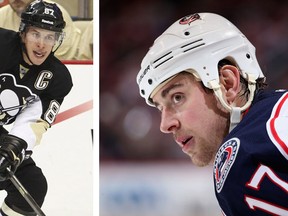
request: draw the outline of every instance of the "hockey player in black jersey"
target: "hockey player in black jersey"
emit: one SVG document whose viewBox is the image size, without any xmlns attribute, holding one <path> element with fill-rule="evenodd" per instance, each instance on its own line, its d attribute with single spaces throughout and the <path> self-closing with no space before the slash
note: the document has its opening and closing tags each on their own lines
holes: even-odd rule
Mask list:
<svg viewBox="0 0 288 216">
<path fill-rule="evenodd" d="M 156 107 L 161 113 L 160 130 L 165 133 L 172 134 L 176 142 L 197 166 L 205 166 L 213 162 L 213 171 L 215 191 L 223 215 L 232 216 L 258 216 L 275 215 L 288 216 L 288 92 L 284 90 L 267 90 L 265 78 L 257 61 L 254 47 L 248 40 L 230 21 L 219 15 L 211 13 L 200 13 L 186 16 L 177 21 L 155 40 L 153 45 L 143 59 L 137 79 L 141 96 L 145 98 L 148 105 Z"/>
<path fill-rule="evenodd" d="M 30 4 L 21 16 L 21 22 L 18 33 L 13 31 L 0 28 L 0 135 L 0 189 L 6 190 L 7 194 L 0 211 L 0 215 L 5 216 L 23 215 L 30 216 L 36 215 L 32 209 L 22 196 L 9 180 L 9 176 L 7 172 L 8 167 L 25 187 L 35 200 L 40 207 L 43 203 L 47 190 L 47 184 L 46 179 L 40 168 L 37 167 L 31 156 L 34 146 L 40 143 L 42 135 L 53 123 L 63 101 L 65 97 L 70 91 L 73 85 L 70 74 L 65 65 L 54 56 L 54 53 L 61 44 L 64 38 L 64 32 L 65 22 L 63 19 L 62 13 L 56 4 L 48 3 L 44 1 L 36 0 Z M 12 123 L 11 131 L 6 131 L 3 126 Z"/>
</svg>

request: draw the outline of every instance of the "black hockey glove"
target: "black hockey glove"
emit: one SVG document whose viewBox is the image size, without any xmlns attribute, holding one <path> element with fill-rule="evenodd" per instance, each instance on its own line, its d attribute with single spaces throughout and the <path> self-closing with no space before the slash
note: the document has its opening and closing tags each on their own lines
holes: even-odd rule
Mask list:
<svg viewBox="0 0 288 216">
<path fill-rule="evenodd" d="M 25 155 L 25 151 L 27 147 L 27 143 L 22 139 L 12 135 L 6 134 L 2 134 L 0 138 L 0 181 L 8 180 L 10 176 L 8 172 L 7 173 L 7 168 L 9 168 L 13 174 L 24 159 Z"/>
</svg>

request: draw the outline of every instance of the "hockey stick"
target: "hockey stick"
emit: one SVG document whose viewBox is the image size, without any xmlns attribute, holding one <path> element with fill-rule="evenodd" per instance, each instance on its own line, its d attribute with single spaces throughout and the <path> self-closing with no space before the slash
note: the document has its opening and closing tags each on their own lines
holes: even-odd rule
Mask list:
<svg viewBox="0 0 288 216">
<path fill-rule="evenodd" d="M 41 209 L 33 198 L 30 194 L 21 183 L 18 179 L 9 168 L 7 168 L 8 174 L 9 172 L 10 179 L 11 181 L 20 193 L 25 199 L 34 211 L 38 216 L 45 216 L 44 212 Z"/>
</svg>

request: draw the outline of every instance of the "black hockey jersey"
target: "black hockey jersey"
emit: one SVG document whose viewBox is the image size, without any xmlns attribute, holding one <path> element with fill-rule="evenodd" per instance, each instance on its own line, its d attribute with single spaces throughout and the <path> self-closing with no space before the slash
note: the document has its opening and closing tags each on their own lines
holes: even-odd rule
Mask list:
<svg viewBox="0 0 288 216">
<path fill-rule="evenodd" d="M 262 91 L 256 95 L 252 105 L 242 120 L 226 138 L 216 154 L 214 166 L 214 175 L 215 193 L 224 215 L 229 216 L 258 216 L 275 215 L 288 216 L 288 92 L 283 90 L 273 91 Z"/>
<path fill-rule="evenodd" d="M 35 145 L 39 143 L 42 135 L 53 122 L 59 110 L 64 98 L 72 88 L 72 80 L 69 72 L 65 65 L 52 54 L 48 57 L 44 63 L 40 65 L 29 65 L 23 61 L 20 35 L 16 32 L 0 28 L 0 116 L 0 126 L 14 123 L 9 133 L 24 139 L 28 145 L 28 150 L 32 150 Z"/>
</svg>

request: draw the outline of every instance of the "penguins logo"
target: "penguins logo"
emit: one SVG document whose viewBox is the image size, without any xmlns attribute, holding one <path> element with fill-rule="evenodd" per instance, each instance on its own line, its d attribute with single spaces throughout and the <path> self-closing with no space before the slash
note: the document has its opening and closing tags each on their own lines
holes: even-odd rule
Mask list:
<svg viewBox="0 0 288 216">
<path fill-rule="evenodd" d="M 36 95 L 32 93 L 30 89 L 25 86 L 19 85 L 16 82 L 16 80 L 14 76 L 10 74 L 5 74 L 5 73 L 0 75 L 0 123 L 1 125 L 9 123 L 17 114 L 36 98 Z"/>
</svg>

